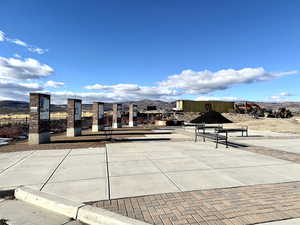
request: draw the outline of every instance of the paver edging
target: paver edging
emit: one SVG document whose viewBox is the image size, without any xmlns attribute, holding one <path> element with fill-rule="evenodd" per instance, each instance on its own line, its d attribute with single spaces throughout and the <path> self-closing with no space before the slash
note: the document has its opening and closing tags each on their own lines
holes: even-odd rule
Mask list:
<svg viewBox="0 0 300 225">
<path fill-rule="evenodd" d="M 77 218 L 78 220 L 88 224 L 95 225 L 145 225 L 149 225 L 148 223 L 130 218 L 121 215 L 104 209 L 91 206 L 87 205 L 86 205 L 79 209 Z"/>
<path fill-rule="evenodd" d="M 15 190 L 15 198 L 26 202 L 55 212 L 91 225 L 148 225 L 150 224 L 127 217 L 118 214 L 107 210 L 76 202 L 72 201 L 56 196 L 36 190 L 26 187 L 20 187 Z"/>
</svg>

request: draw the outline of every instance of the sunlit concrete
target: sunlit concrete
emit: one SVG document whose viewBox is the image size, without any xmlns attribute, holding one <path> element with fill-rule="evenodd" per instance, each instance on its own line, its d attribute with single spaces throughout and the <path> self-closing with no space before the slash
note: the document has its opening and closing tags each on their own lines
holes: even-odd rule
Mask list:
<svg viewBox="0 0 300 225">
<path fill-rule="evenodd" d="M 163 193 L 216 188 L 225 188 L 261 184 L 300 181 L 300 165 L 295 163 L 247 151 L 247 147 L 243 149 L 228 147 L 221 144 L 217 150 L 214 143 L 209 141 L 203 142 L 195 142 L 184 138 L 167 141 L 143 141 L 106 144 L 106 148 L 90 148 L 40 151 L 5 153 L 0 153 L 1 170 L 0 175 L 0 188 L 16 187 L 20 185 L 26 185 L 49 193 L 68 198 L 72 200 L 84 202 L 113 198 L 118 198 Z M 274 140 L 273 141 L 273 148 L 280 147 L 286 140 Z M 297 143 L 298 140 L 293 137 L 289 143 Z M 245 137 L 242 141 L 251 141 Z"/>
</svg>

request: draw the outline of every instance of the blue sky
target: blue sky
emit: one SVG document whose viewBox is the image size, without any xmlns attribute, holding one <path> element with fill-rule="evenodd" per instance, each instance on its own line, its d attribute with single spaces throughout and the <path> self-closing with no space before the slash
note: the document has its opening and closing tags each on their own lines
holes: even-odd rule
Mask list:
<svg viewBox="0 0 300 225">
<path fill-rule="evenodd" d="M 88 101 L 115 101 L 147 99 L 173 100 L 178 99 L 240 99 L 264 101 L 300 101 L 299 86 L 300 80 L 299 71 L 300 48 L 300 1 L 262 0 L 209 0 L 205 1 L 157 0 L 115 1 L 85 0 L 2 0 L 0 10 L 0 99 L 28 100 L 28 92 L 35 91 L 52 93 L 55 102 L 65 101 L 66 97 L 78 97 Z"/>
</svg>

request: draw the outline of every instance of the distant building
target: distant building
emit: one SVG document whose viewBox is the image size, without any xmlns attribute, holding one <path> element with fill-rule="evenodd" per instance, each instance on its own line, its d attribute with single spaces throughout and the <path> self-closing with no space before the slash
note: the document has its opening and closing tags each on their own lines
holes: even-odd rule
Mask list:
<svg viewBox="0 0 300 225">
<path fill-rule="evenodd" d="M 201 112 L 214 111 L 222 113 L 231 112 L 234 110 L 234 102 L 220 101 L 202 101 L 182 100 L 177 100 L 176 103 L 176 109 L 177 111 L 188 112 Z"/>
</svg>

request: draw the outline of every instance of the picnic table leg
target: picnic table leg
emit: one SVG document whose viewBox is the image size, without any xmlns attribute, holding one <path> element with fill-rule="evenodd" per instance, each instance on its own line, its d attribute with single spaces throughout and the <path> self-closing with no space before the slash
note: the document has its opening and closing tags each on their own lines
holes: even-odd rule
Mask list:
<svg viewBox="0 0 300 225">
<path fill-rule="evenodd" d="M 246 135 L 248 138 L 248 127 L 246 131 Z"/>
<path fill-rule="evenodd" d="M 218 133 L 217 135 L 216 138 L 217 136 L 216 143 L 216 148 L 218 148 Z"/>
<path fill-rule="evenodd" d="M 195 127 L 195 142 L 197 142 L 197 129 Z"/>
<path fill-rule="evenodd" d="M 205 134 L 204 136 L 205 132 L 205 128 L 203 128 L 203 142 L 205 142 Z"/>
<path fill-rule="evenodd" d="M 244 135 L 244 131 L 242 131 L 242 136 L 244 136 L 243 133 Z"/>
<path fill-rule="evenodd" d="M 228 132 L 226 132 L 226 148 L 228 148 Z"/>
</svg>

